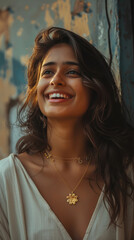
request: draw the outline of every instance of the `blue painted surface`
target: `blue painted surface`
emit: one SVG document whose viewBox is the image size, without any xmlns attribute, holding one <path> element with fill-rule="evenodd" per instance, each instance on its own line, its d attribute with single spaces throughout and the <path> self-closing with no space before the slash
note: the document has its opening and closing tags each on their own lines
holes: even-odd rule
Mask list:
<svg viewBox="0 0 134 240">
<path fill-rule="evenodd" d="M 8 68 L 7 65 L 7 61 L 6 61 L 4 52 L 0 51 L 0 76 L 3 78 L 7 77 L 6 76 L 6 72 Z"/>
<path fill-rule="evenodd" d="M 13 60 L 13 69 L 12 67 L 13 74 L 10 81 L 17 87 L 18 93 L 19 94 L 24 91 L 24 88 L 27 83 L 26 76 L 26 67 L 21 64 L 18 60 L 14 59 Z"/>
<path fill-rule="evenodd" d="M 13 0 L 12 1 L 8 0 L 1 0 L 0 3 L 0 9 L 3 10 L 8 7 L 9 12 L 13 19 L 13 22 L 9 29 L 9 34 L 10 36 L 8 44 L 3 41 L 3 43 L 0 49 L 0 69 L 3 69 L 3 71 L 0 71 L 0 77 L 5 78 L 6 76 L 6 72 L 9 67 L 7 63 L 7 59 L 5 59 L 4 54 L 8 48 L 12 48 L 13 52 L 12 59 L 12 69 L 10 69 L 12 72 L 12 76 L 9 81 L 16 86 L 17 90 L 17 94 L 20 94 L 23 88 L 26 83 L 26 67 L 21 64 L 20 57 L 27 55 L 31 55 L 35 37 L 40 29 L 48 27 L 44 19 L 46 8 L 49 3 L 49 12 L 51 16 L 54 21 L 54 26 L 59 26 L 64 27 L 63 20 L 59 18 L 55 18 L 54 12 L 51 8 L 52 4 L 56 2 L 55 0 L 47 1 L 38 0 L 38 1 L 29 0 L 29 1 L 25 0 L 21 1 Z M 92 13 L 91 8 L 88 8 L 88 1 L 84 2 L 83 10 L 77 14 L 81 17 L 83 13 L 89 14 Z M 74 10 L 73 9 L 75 2 L 75 0 L 70 1 L 70 10 Z M 91 32 L 91 37 L 89 36 L 89 40 L 93 39 L 93 43 L 95 43 L 94 35 L 92 30 Z M 18 31 L 22 32 L 21 36 L 17 36 Z M 90 20 L 91 24 L 96 20 L 94 18 Z M 93 0 L 89 2 L 93 3 L 92 4 L 92 9 L 94 6 L 94 2 Z M 44 8 L 42 11 L 41 8 L 44 4 Z M 63 2 L 67 2 L 65 1 L 63 0 Z M 75 20 L 75 15 L 74 18 Z M 4 75 L 3 73 L 4 70 Z"/>
<path fill-rule="evenodd" d="M 132 29 L 131 6 L 130 1 L 120 0 L 119 3 L 119 9 L 120 37 L 120 49 L 121 47 L 120 56 L 120 67 L 121 79 L 122 97 L 125 103 L 130 115 L 130 122 L 134 127 L 134 54 L 133 38 Z"/>
</svg>

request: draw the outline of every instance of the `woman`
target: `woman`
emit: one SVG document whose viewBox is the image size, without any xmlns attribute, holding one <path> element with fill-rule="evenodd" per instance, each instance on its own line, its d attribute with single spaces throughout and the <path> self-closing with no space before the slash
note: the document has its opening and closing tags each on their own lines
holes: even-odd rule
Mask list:
<svg viewBox="0 0 134 240">
<path fill-rule="evenodd" d="M 0 233 L 1 239 L 24 240 L 28 239 L 81 240 L 130 240 L 134 239 L 133 231 L 134 215 L 133 144 L 133 128 L 125 121 L 123 104 L 120 102 L 117 89 L 111 72 L 103 56 L 86 40 L 72 32 L 61 28 L 53 27 L 39 33 L 35 40 L 35 45 L 28 66 L 28 87 L 26 99 L 19 113 L 20 126 L 25 129 L 25 134 L 17 143 L 18 154 L 12 154 L 0 162 Z"/>
</svg>

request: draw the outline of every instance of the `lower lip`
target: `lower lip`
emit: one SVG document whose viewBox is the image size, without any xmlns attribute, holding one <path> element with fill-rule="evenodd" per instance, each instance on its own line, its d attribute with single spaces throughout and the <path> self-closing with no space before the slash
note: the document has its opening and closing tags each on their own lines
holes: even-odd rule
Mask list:
<svg viewBox="0 0 134 240">
<path fill-rule="evenodd" d="M 46 99 L 51 103 L 61 103 L 66 102 L 72 99 L 73 98 L 69 98 L 67 99 Z"/>
</svg>

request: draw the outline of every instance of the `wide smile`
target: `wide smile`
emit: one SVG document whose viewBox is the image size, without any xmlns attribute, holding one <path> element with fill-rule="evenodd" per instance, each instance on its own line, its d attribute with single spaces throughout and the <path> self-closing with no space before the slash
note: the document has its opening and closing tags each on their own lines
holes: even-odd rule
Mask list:
<svg viewBox="0 0 134 240">
<path fill-rule="evenodd" d="M 59 92 L 50 92 L 52 93 L 45 94 L 45 98 L 50 102 L 65 102 L 73 98 L 74 97 L 70 94 L 62 92 L 63 93 Z"/>
</svg>

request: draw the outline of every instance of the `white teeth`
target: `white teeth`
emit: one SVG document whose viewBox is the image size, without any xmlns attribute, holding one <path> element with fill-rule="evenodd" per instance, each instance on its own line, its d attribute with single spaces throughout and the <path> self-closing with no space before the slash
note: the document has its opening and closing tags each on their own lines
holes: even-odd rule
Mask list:
<svg viewBox="0 0 134 240">
<path fill-rule="evenodd" d="M 64 95 L 63 96 L 63 97 L 68 99 L 69 97 L 70 96 Z"/>
<path fill-rule="evenodd" d="M 55 93 L 50 94 L 52 93 L 49 94 L 49 99 L 56 98 L 61 98 L 68 99 L 69 97 L 69 96 L 65 94 Z"/>
</svg>

